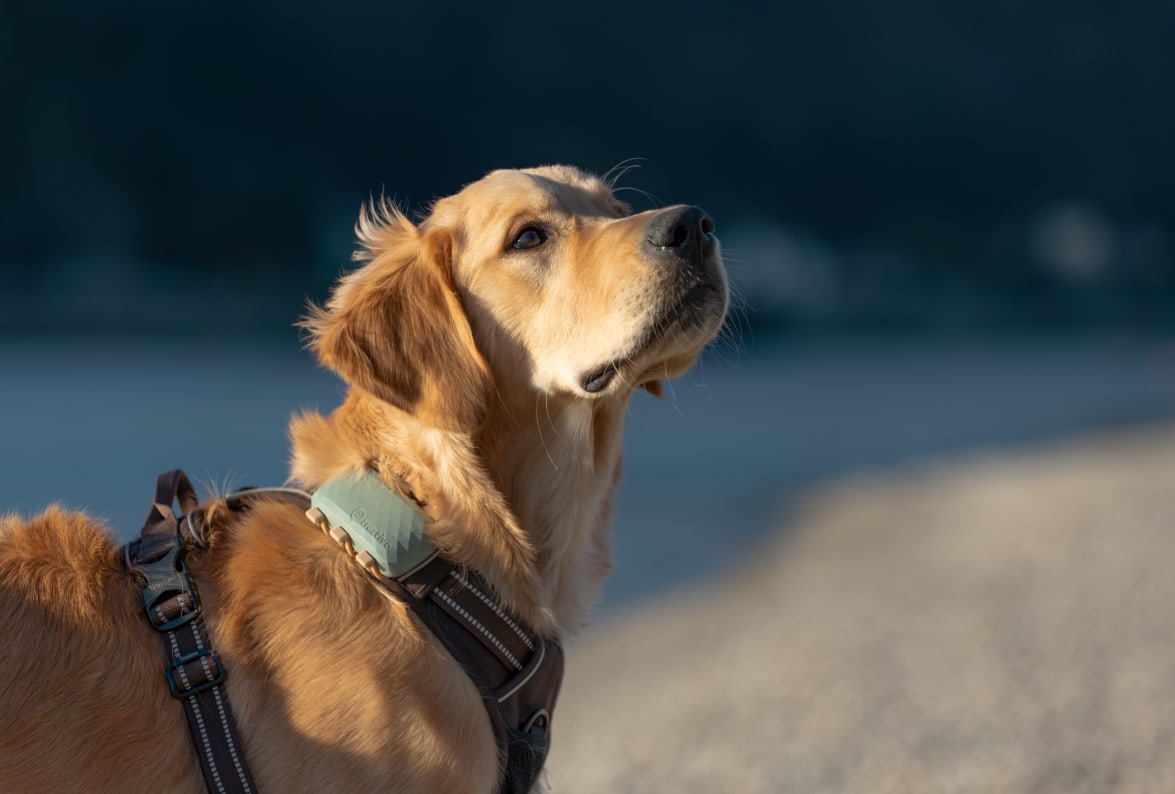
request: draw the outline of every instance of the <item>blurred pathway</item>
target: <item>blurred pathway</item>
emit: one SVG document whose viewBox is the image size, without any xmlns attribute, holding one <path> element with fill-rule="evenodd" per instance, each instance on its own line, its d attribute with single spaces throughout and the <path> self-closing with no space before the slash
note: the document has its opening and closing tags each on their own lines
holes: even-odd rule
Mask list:
<svg viewBox="0 0 1175 794">
<path fill-rule="evenodd" d="M 796 507 L 792 531 L 759 550 L 754 563 L 636 608 L 590 632 L 569 650 L 567 682 L 556 719 L 550 776 L 553 792 L 803 794 L 957 793 L 1091 794 L 1175 791 L 1175 710 L 1170 707 L 1175 660 L 1175 425 L 1143 427 L 1016 451 L 973 454 L 838 480 L 813 492 Z"/>
<path fill-rule="evenodd" d="M 750 540 L 778 530 L 790 498 L 830 476 L 881 467 L 953 451 L 1035 441 L 1093 427 L 1126 425 L 1175 415 L 1175 331 L 1145 333 L 973 337 L 946 335 L 797 338 L 770 345 L 749 343 L 747 354 L 714 354 L 677 384 L 664 403 L 641 395 L 634 400 L 625 436 L 625 472 L 619 495 L 616 525 L 617 572 L 608 585 L 607 600 L 616 604 L 739 561 Z"/>
</svg>

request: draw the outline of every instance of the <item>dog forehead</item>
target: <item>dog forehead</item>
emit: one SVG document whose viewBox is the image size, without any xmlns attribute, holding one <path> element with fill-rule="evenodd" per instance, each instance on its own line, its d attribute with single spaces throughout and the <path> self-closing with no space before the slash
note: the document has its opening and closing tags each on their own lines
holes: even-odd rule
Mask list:
<svg viewBox="0 0 1175 794">
<path fill-rule="evenodd" d="M 544 215 L 558 213 L 579 216 L 615 216 L 617 203 L 606 184 L 599 178 L 569 166 L 546 166 L 524 170 L 498 170 L 467 186 L 458 193 L 437 203 L 431 216 L 439 222 L 455 222 L 483 228 L 497 219 L 509 219 L 521 214 Z"/>
</svg>

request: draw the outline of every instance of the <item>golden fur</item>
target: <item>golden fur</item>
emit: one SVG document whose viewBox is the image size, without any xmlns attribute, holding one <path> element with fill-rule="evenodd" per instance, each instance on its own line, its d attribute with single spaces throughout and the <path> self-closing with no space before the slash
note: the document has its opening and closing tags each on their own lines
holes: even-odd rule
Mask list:
<svg viewBox="0 0 1175 794">
<path fill-rule="evenodd" d="M 382 202 L 364 212 L 357 227 L 362 267 L 343 277 L 326 305 L 305 320 L 312 347 L 351 387 L 343 404 L 328 417 L 309 412 L 292 420 L 292 481 L 309 489 L 346 470 L 375 467 L 387 483 L 424 504 L 431 537 L 451 558 L 479 571 L 503 601 L 538 632 L 555 637 L 582 625 L 610 566 L 610 502 L 619 475 L 621 426 L 628 399 L 640 385 L 657 394 L 660 378 L 681 375 L 722 324 L 727 290 L 716 247 L 703 264 L 710 287 L 676 314 L 666 314 L 690 285 L 681 273 L 648 255 L 642 242 L 653 212 L 631 215 L 600 179 L 560 166 L 524 171 L 498 171 L 438 204 L 419 227 Z M 406 611 L 292 506 L 266 502 L 238 521 L 213 505 L 208 550 L 189 549 L 190 567 L 202 598 L 209 635 L 229 671 L 227 686 L 253 775 L 262 791 L 490 792 L 495 788 L 500 758 L 480 696 L 462 670 Z M 0 518 L 0 782 L 9 791 L 201 792 L 205 788 L 182 708 L 164 686 L 161 641 L 143 618 L 140 593 L 104 526 L 83 515 L 52 508 L 31 520 Z M 616 360 L 616 377 L 597 393 L 584 389 L 584 375 Z M 511 245 L 528 224 L 545 230 L 541 244 L 522 250 Z"/>
</svg>

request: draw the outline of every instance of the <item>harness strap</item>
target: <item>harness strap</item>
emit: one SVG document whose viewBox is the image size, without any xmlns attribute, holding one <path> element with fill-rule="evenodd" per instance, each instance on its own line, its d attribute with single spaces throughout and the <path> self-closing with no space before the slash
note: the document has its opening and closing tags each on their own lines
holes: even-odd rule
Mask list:
<svg viewBox="0 0 1175 794">
<path fill-rule="evenodd" d="M 124 547 L 127 568 L 144 577 L 144 607 L 151 626 L 160 633 L 168 660 L 165 674 L 172 695 L 182 701 L 208 790 L 217 794 L 254 794 L 257 790 L 248 770 L 224 686 L 225 670 L 209 642 L 202 618 L 199 600 L 183 559 L 185 548 L 181 534 L 181 517 L 174 512 L 173 503 L 178 502 L 183 513 L 191 515 L 197 504 L 195 493 L 186 475 L 177 469 L 159 476 L 154 501 L 139 539 Z"/>
<path fill-rule="evenodd" d="M 494 732 L 503 764 L 497 794 L 524 794 L 531 791 L 543 767 L 550 745 L 550 721 L 563 675 L 564 655 L 558 643 L 538 637 L 501 607 L 484 582 L 475 573 L 464 570 L 440 555 L 402 575 L 389 578 L 370 557 L 365 563 L 345 530 L 331 524 L 322 511 L 312 507 L 305 515 L 365 567 L 376 581 L 409 607 L 465 671 L 480 692 Z"/>
<path fill-rule="evenodd" d="M 503 763 L 497 794 L 527 794 L 539 776 L 550 745 L 550 720 L 563 675 L 563 653 L 559 644 L 531 634 L 530 630 L 503 609 L 480 578 L 438 556 L 396 579 L 384 575 L 370 555 L 357 554 L 346 532 L 330 525 L 323 513 L 311 507 L 308 493 L 288 488 L 246 488 L 231 495 L 224 501 L 233 512 L 247 510 L 254 499 L 274 500 L 294 504 L 368 570 L 376 581 L 409 606 L 465 671 L 482 695 Z M 159 476 L 154 502 L 139 539 L 124 546 L 127 568 L 144 576 L 144 606 L 152 626 L 161 633 L 168 656 L 166 675 L 173 696 L 182 699 L 209 792 L 217 794 L 252 794 L 257 791 L 247 767 L 224 686 L 225 669 L 208 641 L 200 613 L 198 596 L 183 561 L 185 548 L 181 532 L 185 528 L 196 547 L 205 547 L 202 509 L 186 476 L 178 470 Z M 172 507 L 177 500 L 183 513 L 177 516 Z"/>
<path fill-rule="evenodd" d="M 560 644 L 530 634 L 487 595 L 489 589 L 474 575 L 438 557 L 419 571 L 397 580 L 375 575 L 376 581 L 406 603 L 466 672 L 482 696 L 503 761 L 497 794 L 526 794 L 531 791 L 542 770 L 550 747 L 550 723 L 563 675 L 564 659 Z"/>
</svg>

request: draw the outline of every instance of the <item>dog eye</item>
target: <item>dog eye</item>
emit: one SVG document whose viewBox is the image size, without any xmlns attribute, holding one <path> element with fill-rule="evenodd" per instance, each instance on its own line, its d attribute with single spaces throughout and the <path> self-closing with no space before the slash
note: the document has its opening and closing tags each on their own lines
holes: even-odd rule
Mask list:
<svg viewBox="0 0 1175 794">
<path fill-rule="evenodd" d="M 526 228 L 521 231 L 512 243 L 512 248 L 522 250 L 533 249 L 544 243 L 547 239 L 546 234 L 541 230 L 532 226 Z"/>
</svg>

